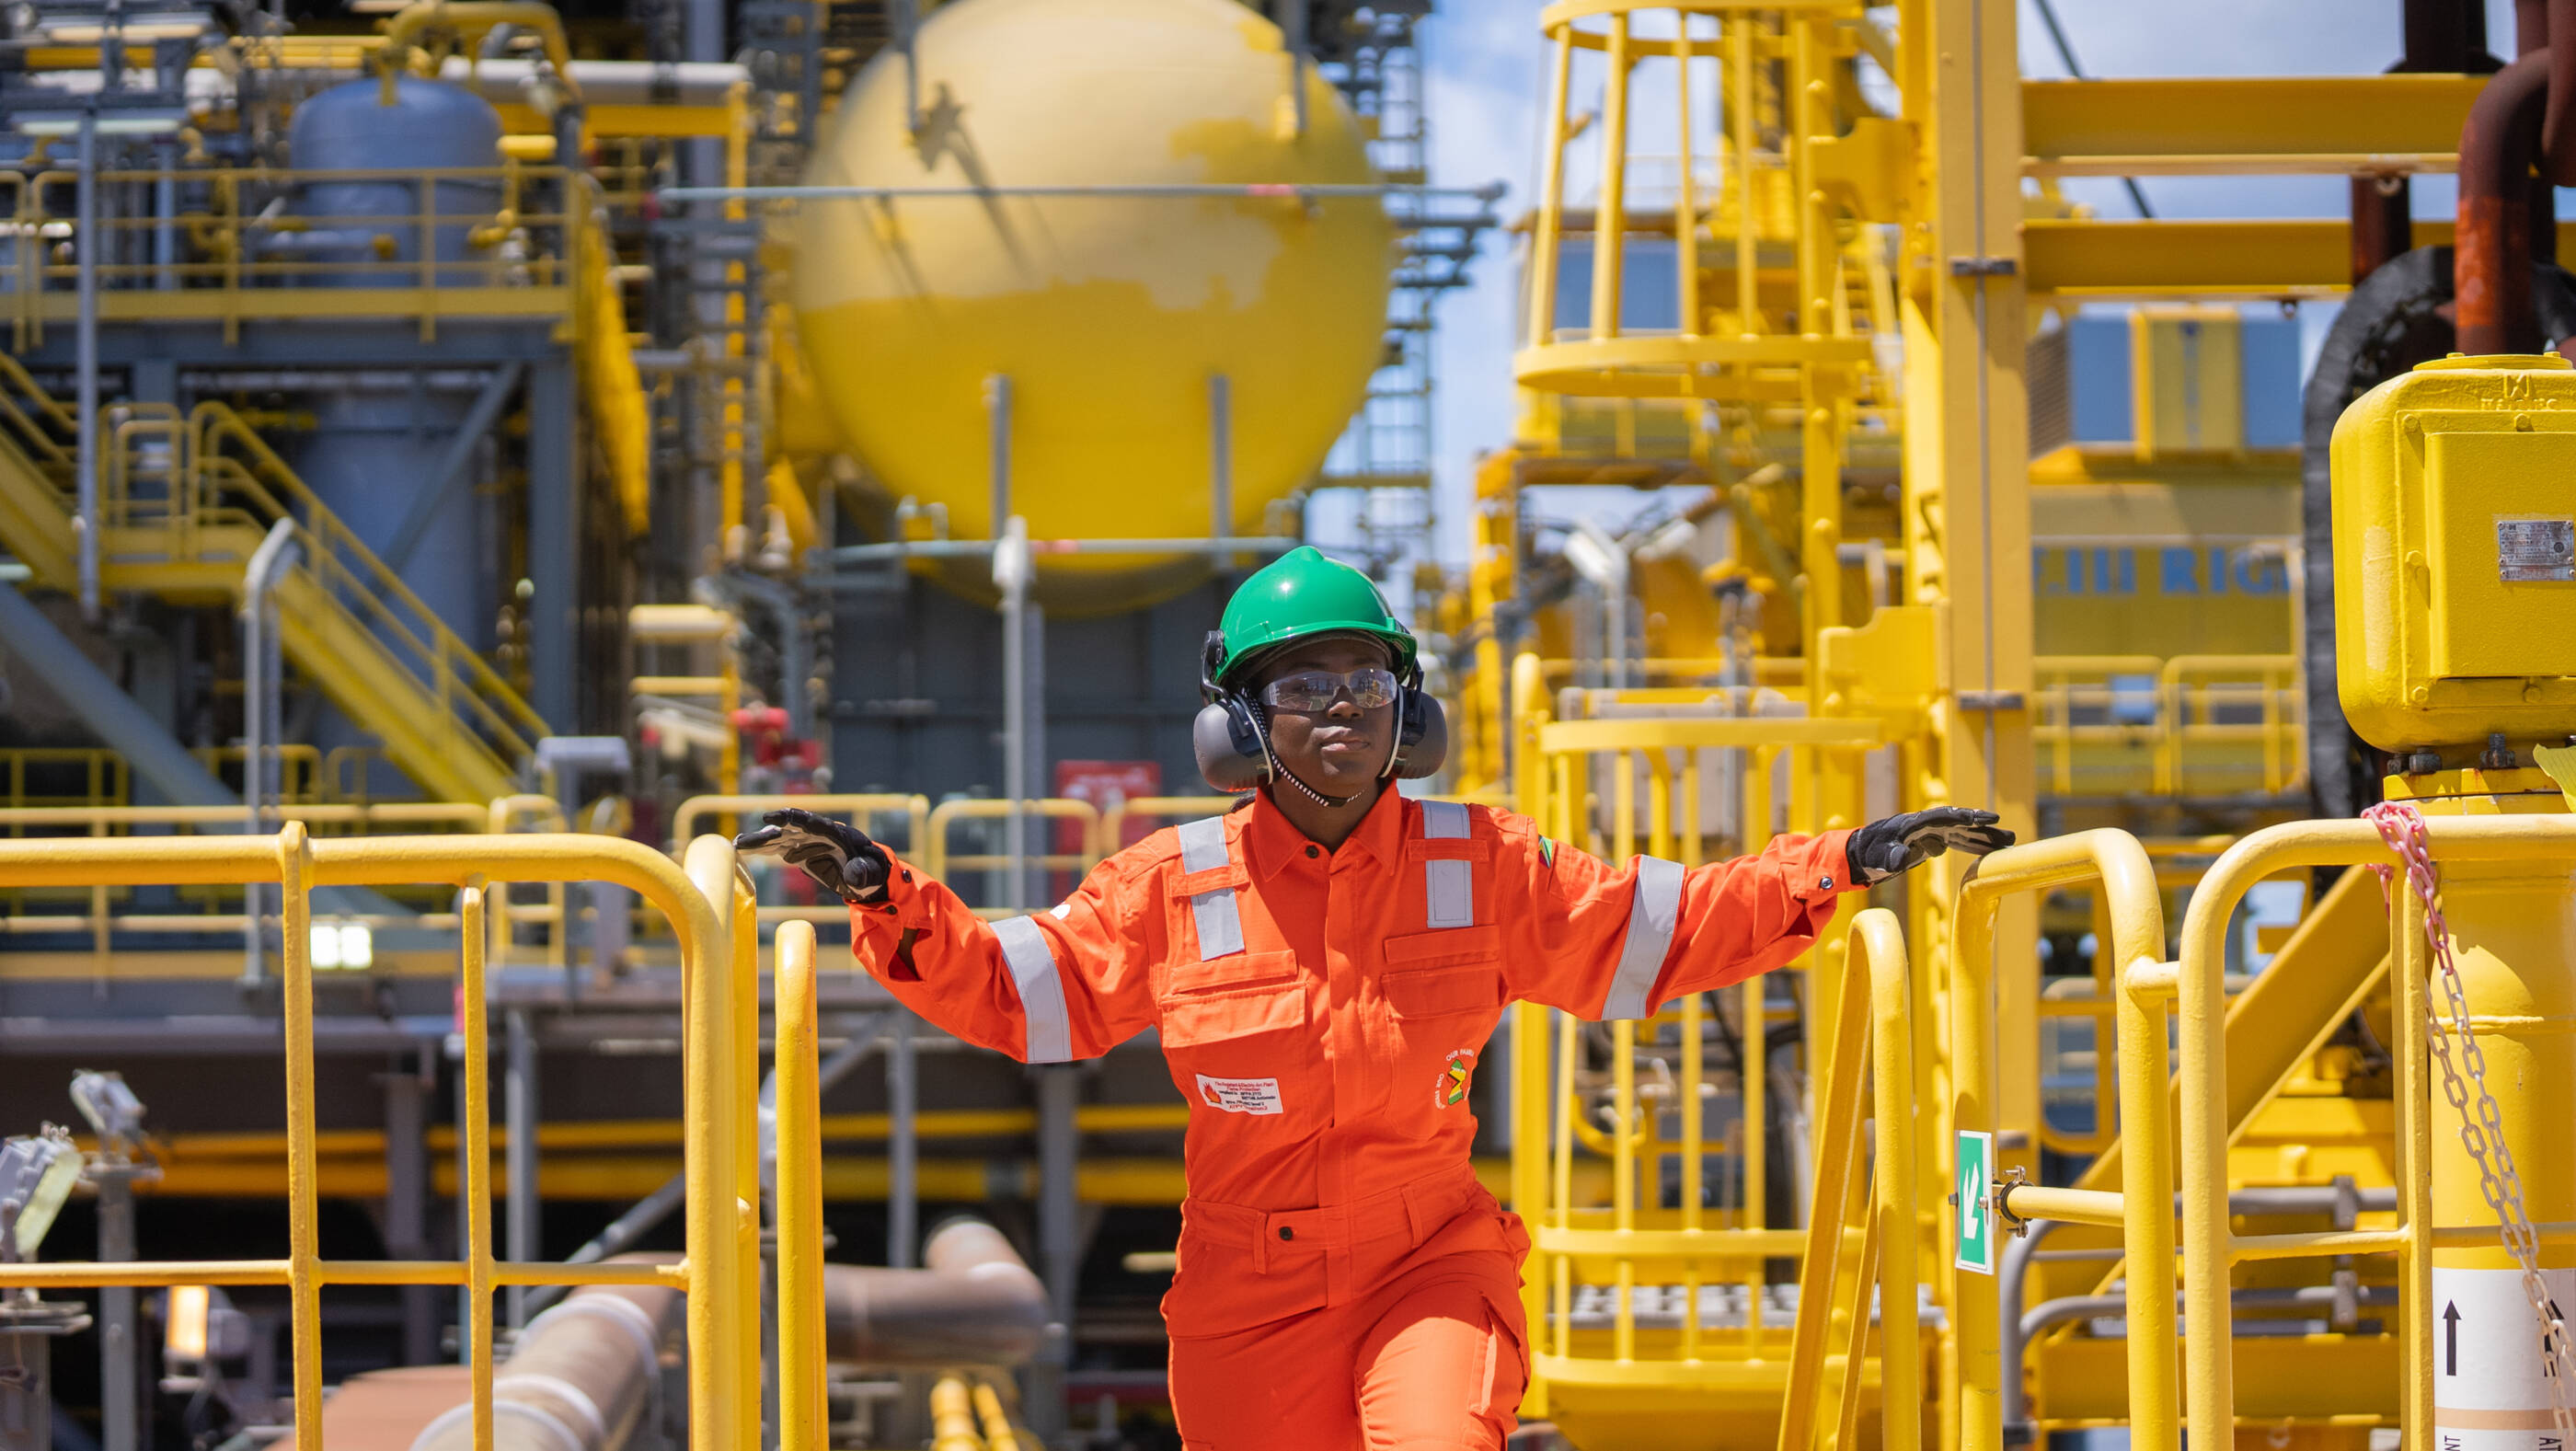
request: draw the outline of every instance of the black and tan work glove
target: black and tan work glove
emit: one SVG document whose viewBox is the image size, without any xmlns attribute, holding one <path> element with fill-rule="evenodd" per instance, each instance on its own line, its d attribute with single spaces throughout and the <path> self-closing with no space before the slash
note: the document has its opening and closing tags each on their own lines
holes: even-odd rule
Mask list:
<svg viewBox="0 0 2576 1451">
<path fill-rule="evenodd" d="M 1999 826 L 1996 813 L 1971 808 L 1937 807 L 1880 819 L 1855 830 L 1845 844 L 1849 879 L 1862 886 L 1875 886 L 1953 848 L 1978 857 L 2013 844 L 2014 833 Z"/>
<path fill-rule="evenodd" d="M 738 854 L 775 854 L 801 869 L 830 892 L 853 904 L 883 901 L 891 866 L 887 853 L 858 828 L 841 821 L 801 809 L 784 809 L 767 813 L 766 825 L 738 836 L 734 844 Z"/>
</svg>

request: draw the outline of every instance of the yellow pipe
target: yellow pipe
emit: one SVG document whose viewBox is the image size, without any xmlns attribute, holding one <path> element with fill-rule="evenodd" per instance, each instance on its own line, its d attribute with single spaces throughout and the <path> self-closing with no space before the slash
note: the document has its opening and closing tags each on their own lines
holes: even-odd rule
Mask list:
<svg viewBox="0 0 2576 1451">
<path fill-rule="evenodd" d="M 972 1402 L 986 1440 L 986 1451 L 1021 1451 L 1021 1443 L 997 1390 L 990 1381 L 979 1379 L 972 1392 Z"/>
<path fill-rule="evenodd" d="M 2047 1187 L 2033 1184 L 2014 1184 L 1997 1191 L 1999 1212 L 2020 1221 L 2046 1220 L 2121 1228 L 2126 1224 L 2125 1197 L 2123 1193 Z"/>
<path fill-rule="evenodd" d="M 777 1162 L 777 1277 L 780 1451 L 828 1451 L 825 1381 L 822 1200 L 815 936 L 810 923 L 786 923 L 775 938 L 776 1011 L 775 1045 Z"/>
<path fill-rule="evenodd" d="M 968 1385 L 963 1375 L 951 1373 L 935 1383 L 930 1394 L 929 1403 L 933 1421 L 931 1451 L 987 1451 Z"/>
</svg>

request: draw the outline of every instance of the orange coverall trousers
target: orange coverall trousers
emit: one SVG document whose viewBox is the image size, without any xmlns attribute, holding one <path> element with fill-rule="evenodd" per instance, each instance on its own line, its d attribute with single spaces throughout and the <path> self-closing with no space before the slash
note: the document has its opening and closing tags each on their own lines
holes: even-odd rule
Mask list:
<svg viewBox="0 0 2576 1451">
<path fill-rule="evenodd" d="M 1529 1241 L 1472 1174 L 1472 1074 L 1508 1003 L 1531 1000 L 1593 1020 L 1650 1018 L 1666 1003 L 1786 964 L 1815 941 L 1846 883 L 1844 833 L 1777 839 L 1759 855 L 1690 869 L 1644 856 L 1617 867 L 1543 837 L 1528 819 L 1482 806 L 1410 801 L 1389 792 L 1337 850 L 1309 841 L 1269 801 L 1162 832 L 1102 863 L 1063 904 L 988 925 L 943 887 L 898 862 L 886 901 L 853 909 L 853 954 L 904 1003 L 953 1035 L 1034 1064 L 1094 1057 L 1144 1030 L 1156 1030 L 1176 1087 L 1191 1106 L 1178 1269 L 1164 1302 L 1175 1418 L 1191 1451 L 1492 1451 L 1509 1430 L 1528 1368 L 1519 1269 Z"/>
</svg>

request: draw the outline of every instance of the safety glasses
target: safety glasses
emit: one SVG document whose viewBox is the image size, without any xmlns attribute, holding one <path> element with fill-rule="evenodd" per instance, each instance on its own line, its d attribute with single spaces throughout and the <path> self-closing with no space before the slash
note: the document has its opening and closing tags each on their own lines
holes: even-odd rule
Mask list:
<svg viewBox="0 0 2576 1451">
<path fill-rule="evenodd" d="M 1329 709 L 1345 690 L 1361 709 L 1375 709 L 1389 705 L 1395 700 L 1399 683 L 1391 671 L 1378 667 L 1364 667 L 1344 675 L 1321 671 L 1304 672 L 1279 678 L 1262 687 L 1262 700 L 1275 709 L 1304 713 L 1320 713 Z"/>
</svg>

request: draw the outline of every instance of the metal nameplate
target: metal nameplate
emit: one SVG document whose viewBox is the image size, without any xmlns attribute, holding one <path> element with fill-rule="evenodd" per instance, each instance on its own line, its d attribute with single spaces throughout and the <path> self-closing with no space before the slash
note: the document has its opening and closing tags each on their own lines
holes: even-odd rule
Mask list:
<svg viewBox="0 0 2576 1451">
<path fill-rule="evenodd" d="M 2498 578 L 2505 582 L 2576 582 L 2576 519 L 2562 518 L 2497 519 Z"/>
</svg>

